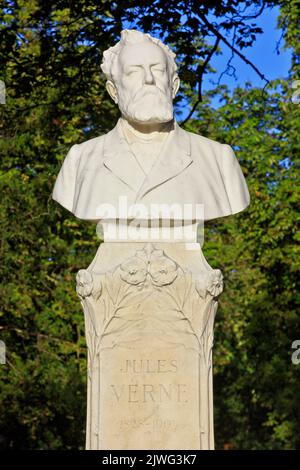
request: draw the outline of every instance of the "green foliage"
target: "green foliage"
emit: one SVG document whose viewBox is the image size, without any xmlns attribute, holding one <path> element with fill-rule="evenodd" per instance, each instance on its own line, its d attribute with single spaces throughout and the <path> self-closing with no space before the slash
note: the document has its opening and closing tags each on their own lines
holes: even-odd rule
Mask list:
<svg viewBox="0 0 300 470">
<path fill-rule="evenodd" d="M 86 227 L 82 224 L 73 223 L 52 204 L 50 209 L 45 196 L 50 193 L 53 181 L 45 165 L 45 171 L 33 176 L 16 169 L 2 173 L 0 180 L 2 198 L 1 205 L 1 261 L 0 270 L 2 282 L 1 291 L 1 339 L 5 341 L 7 349 L 7 365 L 1 367 L 1 410 L 1 432 L 4 446 L 23 448 L 61 448 L 82 447 L 84 439 L 85 360 L 86 356 L 82 313 L 74 289 L 74 274 L 92 254 L 97 244 L 92 229 L 85 238 Z M 77 235 L 80 229 L 83 239 Z M 78 421 L 82 422 L 78 429 Z"/>
<path fill-rule="evenodd" d="M 99 243 L 94 226 L 76 219 L 52 201 L 50 195 L 63 158 L 71 145 L 106 132 L 113 127 L 119 114 L 105 92 L 104 80 L 99 71 L 102 52 L 115 42 L 122 27 L 130 25 L 154 32 L 175 45 L 181 61 L 181 72 L 185 82 L 182 89 L 188 99 L 195 100 L 196 70 L 211 49 L 213 34 L 202 19 L 208 14 L 219 23 L 222 32 L 236 28 L 239 47 L 251 45 L 258 31 L 254 19 L 242 11 L 237 1 L 210 2 L 170 1 L 167 10 L 163 2 L 62 1 L 44 2 L 22 0 L 17 2 L 3 1 L 0 11 L 0 78 L 6 82 L 7 105 L 0 105 L 0 178 L 1 282 L 0 337 L 7 345 L 7 365 L 0 365 L 0 447 L 16 449 L 76 449 L 84 447 L 86 362 L 83 315 L 75 290 L 75 273 L 91 263 Z M 196 119 L 187 123 L 187 129 L 235 146 L 250 188 L 252 200 L 250 208 L 240 215 L 210 223 L 206 231 L 205 255 L 212 266 L 221 268 L 225 275 L 226 289 L 221 299 L 216 326 L 215 356 L 215 393 L 217 442 L 218 448 L 299 448 L 299 368 L 291 363 L 291 342 L 297 338 L 299 293 L 297 287 L 299 260 L 297 228 L 299 200 L 298 173 L 300 142 L 299 107 L 291 103 L 288 84 L 283 81 L 270 85 L 265 96 L 257 88 L 236 89 L 232 96 L 222 87 L 204 97 Z M 280 27 L 285 27 L 286 44 L 294 50 L 291 80 L 299 79 L 299 2 L 281 3 Z M 223 101 L 218 111 L 212 108 L 209 97 L 217 92 Z M 259 6 L 260 2 L 244 2 L 245 7 Z M 268 6 L 280 2 L 263 2 Z"/>
<path fill-rule="evenodd" d="M 300 114 L 299 106 L 292 103 L 287 81 L 277 81 L 270 85 L 264 97 L 260 89 L 236 89 L 232 95 L 224 89 L 222 104 L 218 110 L 211 109 L 208 104 L 202 108 L 197 120 L 189 124 L 190 129 L 231 145 L 238 150 L 238 155 L 251 193 L 251 205 L 244 213 L 207 224 L 204 252 L 211 265 L 222 269 L 225 279 L 225 291 L 221 297 L 217 317 L 214 361 L 215 365 L 215 385 L 216 427 L 218 447 L 262 449 L 285 449 L 300 448 L 298 429 L 300 417 L 299 392 L 300 369 L 291 362 L 291 345 L 299 330 L 299 243 L 299 205 L 300 201 L 299 180 L 299 153 L 300 135 L 298 131 Z"/>
</svg>

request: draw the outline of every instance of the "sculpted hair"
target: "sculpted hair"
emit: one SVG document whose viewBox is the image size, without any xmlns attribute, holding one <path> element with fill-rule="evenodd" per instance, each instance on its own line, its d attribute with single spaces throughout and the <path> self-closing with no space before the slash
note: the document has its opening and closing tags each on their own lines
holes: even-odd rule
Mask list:
<svg viewBox="0 0 300 470">
<path fill-rule="evenodd" d="M 128 30 L 126 29 L 121 32 L 121 40 L 113 46 L 106 50 L 103 54 L 103 58 L 101 66 L 102 71 L 106 76 L 108 80 L 116 81 L 115 80 L 117 77 L 117 62 L 118 56 L 122 49 L 127 45 L 132 45 L 140 43 L 147 41 L 150 41 L 161 48 L 167 56 L 168 64 L 170 71 L 174 76 L 177 70 L 177 66 L 175 60 L 176 54 L 166 45 L 160 40 L 149 35 L 136 30 Z"/>
</svg>

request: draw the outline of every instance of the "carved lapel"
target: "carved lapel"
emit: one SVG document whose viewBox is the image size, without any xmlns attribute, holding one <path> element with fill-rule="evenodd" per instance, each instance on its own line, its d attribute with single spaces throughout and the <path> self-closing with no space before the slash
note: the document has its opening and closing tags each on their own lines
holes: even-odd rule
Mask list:
<svg viewBox="0 0 300 470">
<path fill-rule="evenodd" d="M 104 165 L 122 181 L 136 192 L 138 191 L 144 181 L 145 175 L 139 165 L 130 149 L 126 140 L 122 133 L 119 121 L 116 126 L 105 136 L 104 149 Z"/>
<path fill-rule="evenodd" d="M 173 178 L 180 174 L 183 171 L 192 163 L 191 152 L 190 138 L 187 132 L 180 128 L 176 122 L 174 124 L 174 130 L 171 131 L 158 158 L 155 163 L 152 169 L 145 179 L 135 199 L 140 199 L 156 187 Z"/>
<path fill-rule="evenodd" d="M 181 173 L 186 168 L 192 163 L 190 143 L 190 139 L 188 133 L 181 129 L 175 121 L 173 129 L 168 136 L 161 153 L 155 163 L 151 171 L 146 177 L 135 158 L 125 138 L 122 133 L 120 122 L 105 136 L 104 149 L 104 165 L 118 177 L 123 182 L 136 192 L 136 200 L 140 199 L 153 189 Z"/>
</svg>

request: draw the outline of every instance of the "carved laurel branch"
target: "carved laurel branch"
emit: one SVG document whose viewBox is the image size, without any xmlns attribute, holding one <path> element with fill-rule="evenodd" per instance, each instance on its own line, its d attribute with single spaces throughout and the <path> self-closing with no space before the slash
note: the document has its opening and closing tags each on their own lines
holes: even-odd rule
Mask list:
<svg viewBox="0 0 300 470">
<path fill-rule="evenodd" d="M 102 338 L 106 333 L 112 321 L 124 308 L 138 306 L 150 295 L 156 290 L 163 290 L 170 299 L 174 309 L 180 313 L 186 321 L 192 334 L 196 337 L 206 364 L 209 365 L 213 340 L 212 327 L 217 305 L 216 298 L 222 291 L 223 286 L 221 270 L 206 271 L 194 277 L 190 272 L 184 270 L 172 259 L 165 254 L 163 250 L 157 249 L 151 244 L 146 244 L 142 250 L 138 250 L 135 254 L 119 265 L 112 271 L 105 274 L 93 273 L 88 270 L 80 270 L 77 275 L 77 292 L 81 300 L 85 315 L 87 342 L 91 361 L 98 354 Z M 101 302 L 101 316 L 96 313 L 99 309 L 99 302 Z"/>
<path fill-rule="evenodd" d="M 215 315 L 217 308 L 217 296 L 221 293 L 223 288 L 222 275 L 220 270 L 206 271 L 195 276 L 191 272 L 180 270 L 178 277 L 178 284 L 174 283 L 173 285 L 166 286 L 164 295 L 168 295 L 173 304 L 172 308 L 180 313 L 189 326 L 189 330 L 197 340 L 200 353 L 207 367 L 211 365 L 211 352 L 213 345 L 213 326 Z"/>
</svg>

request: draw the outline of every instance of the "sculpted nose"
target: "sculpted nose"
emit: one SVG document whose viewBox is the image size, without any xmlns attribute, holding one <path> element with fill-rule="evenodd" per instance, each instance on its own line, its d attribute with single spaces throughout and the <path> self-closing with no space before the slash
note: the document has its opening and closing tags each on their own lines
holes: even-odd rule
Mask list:
<svg viewBox="0 0 300 470">
<path fill-rule="evenodd" d="M 151 67 L 146 67 L 144 73 L 144 83 L 146 84 L 150 84 L 150 85 L 155 83 L 154 78 L 154 77 L 150 68 Z"/>
</svg>

